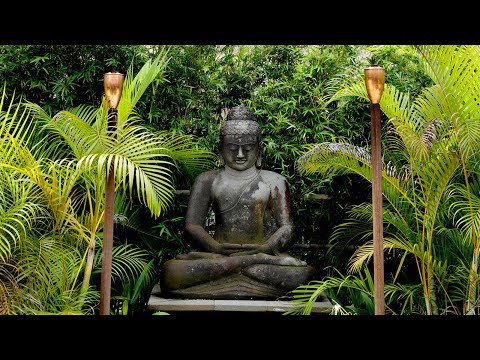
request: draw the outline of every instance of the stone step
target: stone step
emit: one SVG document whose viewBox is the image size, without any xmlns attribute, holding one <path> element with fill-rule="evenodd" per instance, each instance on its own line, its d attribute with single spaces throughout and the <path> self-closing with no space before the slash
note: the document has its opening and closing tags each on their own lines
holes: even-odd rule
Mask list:
<svg viewBox="0 0 480 360">
<path fill-rule="evenodd" d="M 162 298 L 159 286 L 155 285 L 148 302 L 147 308 L 152 311 L 176 312 L 181 311 L 201 311 L 205 312 L 210 311 L 252 312 L 273 312 L 282 313 L 294 309 L 298 305 L 289 301 L 273 300 L 224 300 L 202 299 L 182 299 Z M 321 301 L 317 301 L 312 308 L 312 313 L 330 314 L 332 310 L 332 303 L 322 296 Z"/>
</svg>

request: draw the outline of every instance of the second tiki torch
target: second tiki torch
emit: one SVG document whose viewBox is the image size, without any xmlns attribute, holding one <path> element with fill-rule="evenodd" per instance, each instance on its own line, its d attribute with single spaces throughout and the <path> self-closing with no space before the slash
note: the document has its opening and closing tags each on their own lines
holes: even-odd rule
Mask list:
<svg viewBox="0 0 480 360">
<path fill-rule="evenodd" d="M 114 194 L 115 190 L 114 167 L 113 159 L 107 171 L 105 197 L 104 223 L 103 238 L 102 270 L 101 275 L 100 308 L 100 315 L 109 315 L 110 309 L 111 285 L 112 254 L 114 222 Z M 122 93 L 124 78 L 123 74 L 116 72 L 109 72 L 104 74 L 104 89 L 107 102 L 109 107 L 108 114 L 108 132 L 110 136 L 114 136 L 117 124 L 118 116 L 117 106 L 118 106 Z"/>
<path fill-rule="evenodd" d="M 384 283 L 383 228 L 382 193 L 382 166 L 381 143 L 381 115 L 379 103 L 383 92 L 385 75 L 383 67 L 373 66 L 364 69 L 366 89 L 370 100 L 371 124 L 371 150 L 372 172 L 372 191 L 373 223 L 374 261 L 374 293 L 375 315 L 385 315 Z"/>
</svg>

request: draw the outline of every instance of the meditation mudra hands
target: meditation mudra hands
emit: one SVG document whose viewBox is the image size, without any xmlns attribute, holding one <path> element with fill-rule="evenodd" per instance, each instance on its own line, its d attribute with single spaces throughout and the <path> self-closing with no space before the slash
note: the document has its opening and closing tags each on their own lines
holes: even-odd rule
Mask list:
<svg viewBox="0 0 480 360">
<path fill-rule="evenodd" d="M 209 248 L 210 252 L 199 252 L 193 251 L 186 254 L 180 254 L 175 258 L 181 260 L 215 258 L 227 256 L 233 257 L 236 256 L 257 255 L 257 260 L 266 263 L 288 266 L 303 266 L 307 265 L 305 261 L 295 258 L 286 253 L 281 253 L 267 244 L 257 245 L 259 244 L 242 244 L 226 243 L 220 244 L 218 243 Z"/>
<path fill-rule="evenodd" d="M 277 249 L 272 247 L 269 243 L 259 244 L 252 244 L 248 243 L 242 244 L 228 243 L 218 244 L 218 246 L 213 251 L 213 252 L 225 255 L 234 256 L 250 255 L 260 253 L 278 255 L 280 255 Z"/>
<path fill-rule="evenodd" d="M 235 256 L 250 255 L 254 254 L 261 253 L 267 254 L 274 253 L 272 249 L 266 244 L 259 245 L 257 244 L 250 244 L 222 243 L 216 243 L 210 245 L 206 250 L 211 253 L 216 254 L 227 256 Z M 190 252 L 191 255 L 201 257 L 202 252 Z M 177 256 L 178 259 L 188 259 L 187 254 Z M 276 255 L 279 253 L 275 250 Z"/>
<path fill-rule="evenodd" d="M 221 298 L 230 299 L 278 297 L 309 281 L 314 273 L 314 269 L 303 261 L 295 258 L 285 252 L 293 236 L 294 227 L 290 194 L 286 179 L 281 175 L 271 171 L 261 169 L 261 130 L 250 109 L 241 105 L 231 109 L 221 129 L 220 144 L 220 169 L 208 171 L 199 175 L 192 186 L 185 222 L 185 230 L 200 250 L 182 254 L 164 263 L 161 270 L 161 281 L 162 291 L 173 296 L 191 298 Z M 212 235 L 205 227 L 205 222 L 211 210 L 215 216 L 215 227 Z"/>
</svg>

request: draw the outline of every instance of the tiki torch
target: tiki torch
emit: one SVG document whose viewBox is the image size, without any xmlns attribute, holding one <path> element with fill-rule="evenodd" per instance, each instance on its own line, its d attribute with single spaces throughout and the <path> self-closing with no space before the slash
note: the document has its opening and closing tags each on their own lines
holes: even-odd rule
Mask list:
<svg viewBox="0 0 480 360">
<path fill-rule="evenodd" d="M 113 161 L 107 170 L 105 197 L 104 219 L 102 264 L 100 302 L 100 315 L 109 315 L 110 307 L 111 285 L 112 255 L 114 220 L 114 195 L 115 190 L 114 167 Z M 122 93 L 124 78 L 123 74 L 116 72 L 109 72 L 104 74 L 104 90 L 107 102 L 109 107 L 108 112 L 108 132 L 110 136 L 114 136 L 117 124 L 118 116 L 117 106 L 118 106 Z"/>
<path fill-rule="evenodd" d="M 383 67 L 373 66 L 364 69 L 366 89 L 370 100 L 371 126 L 371 150 L 372 172 L 372 196 L 373 218 L 374 265 L 374 291 L 375 315 L 385 315 L 384 283 L 383 228 L 382 209 L 382 166 L 381 143 L 381 115 L 379 103 L 383 92 L 385 75 Z"/>
</svg>

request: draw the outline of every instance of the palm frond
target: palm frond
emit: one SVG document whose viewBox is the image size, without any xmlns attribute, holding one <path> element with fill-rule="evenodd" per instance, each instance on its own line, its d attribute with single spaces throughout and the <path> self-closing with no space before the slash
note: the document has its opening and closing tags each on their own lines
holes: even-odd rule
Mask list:
<svg viewBox="0 0 480 360">
<path fill-rule="evenodd" d="M 368 307 L 371 314 L 373 313 L 373 279 L 367 268 L 364 268 L 365 274 L 364 278 L 362 274 L 354 275 L 350 274 L 346 276 L 339 273 L 337 278 L 329 276 L 322 280 L 314 280 L 305 285 L 301 285 L 296 289 L 292 291 L 293 298 L 291 302 L 296 305 L 294 309 L 290 310 L 284 314 L 294 314 L 309 315 L 320 294 L 333 293 L 335 289 L 337 294 L 342 290 L 348 290 L 350 295 L 350 301 L 354 301 L 358 300 Z M 349 307 L 345 303 L 342 308 Z M 337 303 L 338 301 L 333 301 Z"/>
<path fill-rule="evenodd" d="M 22 254 L 18 266 L 24 271 L 18 276 L 18 281 L 23 285 L 15 297 L 15 313 L 22 314 L 33 314 L 82 313 L 91 312 L 95 307 L 93 303 L 89 305 L 88 301 L 98 300 L 97 292 L 91 287 L 87 293 L 81 293 L 80 284 L 76 283 L 78 270 L 82 263 L 82 251 L 73 245 L 69 245 L 70 241 L 59 241 L 58 236 L 47 236 L 41 239 L 31 238 L 22 248 Z"/>
<path fill-rule="evenodd" d="M 6 261 L 12 254 L 12 252 L 34 227 L 34 224 L 39 225 L 42 218 L 46 216 L 46 210 L 38 196 L 37 189 L 33 187 L 33 184 L 26 179 L 16 176 L 14 172 L 9 172 L 5 170 L 0 170 L 0 261 Z"/>
<path fill-rule="evenodd" d="M 134 121 L 133 110 L 134 108 L 150 84 L 155 80 L 161 81 L 164 80 L 162 77 L 164 71 L 169 62 L 168 49 L 164 47 L 159 52 L 156 58 L 147 61 L 136 75 L 137 76 L 133 76 L 133 65 L 128 69 L 123 86 L 122 95 L 118 107 L 118 118 L 117 126 L 120 132 L 129 122 Z"/>
<path fill-rule="evenodd" d="M 175 163 L 190 171 L 197 172 L 208 170 L 212 168 L 217 156 L 210 151 L 200 147 L 197 139 L 191 135 L 177 134 L 167 131 L 157 131 L 156 133 L 166 152 Z"/>
<path fill-rule="evenodd" d="M 452 106 L 459 114 L 460 117 L 467 118 L 475 118 L 480 117 L 479 109 L 476 105 L 478 102 L 477 95 L 480 88 L 480 80 L 478 76 L 478 69 L 480 69 L 480 50 L 478 46 L 461 45 L 453 46 L 446 46 L 433 45 L 429 46 L 418 46 L 417 49 L 424 59 L 425 69 L 437 85 L 441 87 L 447 102 L 452 102 L 454 106 Z"/>
<path fill-rule="evenodd" d="M 151 260 L 151 255 L 144 249 L 139 248 L 131 244 L 123 244 L 119 245 L 115 245 L 112 250 L 112 281 L 119 281 L 125 284 L 128 283 L 135 283 L 140 278 L 142 278 L 144 283 L 149 283 L 154 280 L 155 270 L 149 263 Z M 101 272 L 101 252 L 96 252 L 96 267 L 95 272 Z"/>
<path fill-rule="evenodd" d="M 451 213 L 456 225 L 461 231 L 464 236 L 462 236 L 462 241 L 469 242 L 475 241 L 475 239 L 480 233 L 480 197 L 476 194 L 480 194 L 480 179 L 477 174 L 473 174 L 468 188 L 463 184 L 451 184 L 449 187 L 450 190 L 448 194 L 452 201 L 450 207 Z"/>
<path fill-rule="evenodd" d="M 61 141 L 63 142 L 63 146 L 67 145 L 72 150 L 75 157 L 78 158 L 90 153 L 98 153 L 103 151 L 105 147 L 104 141 L 105 137 L 104 129 L 95 125 L 96 119 L 101 117 L 101 109 L 96 108 L 89 106 L 81 105 L 76 108 L 59 112 L 45 125 L 52 133 L 61 137 Z"/>
<path fill-rule="evenodd" d="M 153 215 L 157 217 L 168 208 L 174 198 L 174 185 L 171 177 L 174 164 L 160 140 L 155 136 L 139 127 L 130 127 L 116 145 L 112 145 L 111 151 L 101 154 L 90 154 L 79 159 L 78 168 L 105 174 L 114 164 L 116 182 L 132 195 L 135 188 L 139 201 L 150 209 Z"/>
<path fill-rule="evenodd" d="M 355 172 L 367 178 L 365 167 L 371 163 L 371 155 L 364 148 L 346 143 L 339 143 L 325 142 L 316 145 L 304 154 L 297 160 L 296 167 L 301 174 L 309 175 L 315 173 L 326 176 L 344 174 Z"/>
<path fill-rule="evenodd" d="M 424 306 L 420 306 L 423 304 L 417 300 L 422 297 L 423 288 L 422 288 L 421 284 L 407 284 L 391 283 L 387 283 L 384 288 L 385 294 L 386 302 L 394 302 L 401 305 L 400 310 L 398 315 L 414 315 L 416 314 L 421 315 L 425 314 Z"/>
<path fill-rule="evenodd" d="M 9 315 L 13 314 L 12 301 L 19 286 L 17 280 L 17 274 L 19 270 L 17 266 L 9 262 L 0 262 L 0 315 Z"/>
</svg>

